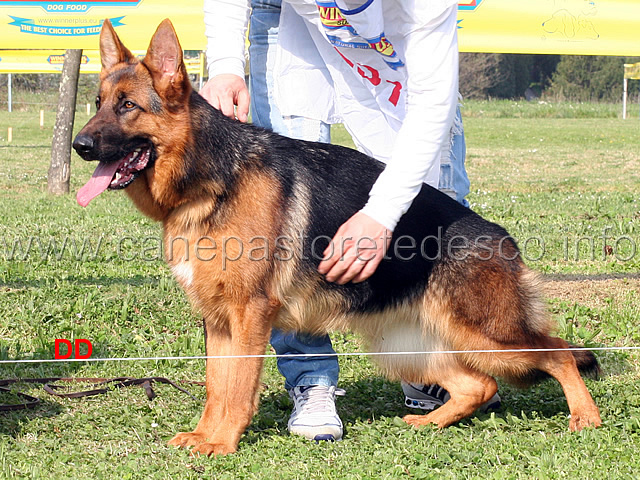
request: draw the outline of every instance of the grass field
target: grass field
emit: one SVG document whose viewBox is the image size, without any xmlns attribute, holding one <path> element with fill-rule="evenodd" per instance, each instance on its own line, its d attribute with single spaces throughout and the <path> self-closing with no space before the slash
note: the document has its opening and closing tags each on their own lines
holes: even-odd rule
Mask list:
<svg viewBox="0 0 640 480">
<path fill-rule="evenodd" d="M 399 419 L 406 413 L 400 386 L 380 377 L 366 357 L 341 357 L 341 385 L 348 393 L 337 402 L 347 430 L 342 442 L 315 444 L 288 435 L 286 425 L 291 406 L 273 360 L 266 360 L 261 408 L 235 454 L 224 458 L 195 458 L 165 445 L 175 432 L 193 429 L 202 410 L 204 387 L 186 385 L 198 402 L 169 386 L 156 385 L 157 398 L 150 402 L 140 387 L 112 391 L 105 395 L 74 400 L 51 397 L 38 386 L 19 384 L 11 388 L 43 399 L 36 409 L 0 414 L 0 478 L 214 479 L 525 478 L 637 478 L 637 453 L 640 448 L 640 357 L 636 351 L 597 351 L 604 372 L 600 380 L 586 380 L 604 420 L 602 428 L 569 433 L 568 410 L 560 386 L 551 380 L 526 391 L 499 384 L 504 407 L 492 415 L 477 415 L 441 432 L 434 428 L 411 429 Z M 545 275 L 549 304 L 562 338 L 592 347 L 640 347 L 640 203 L 640 127 L 637 117 L 623 121 L 613 107 L 471 102 L 464 109 L 472 208 L 501 224 L 518 239 L 530 266 Z M 203 355 L 201 324 L 160 258 L 160 228 L 135 210 L 122 193 L 105 193 L 83 210 L 72 195 L 54 198 L 45 194 L 53 115 L 45 115 L 45 128 L 39 129 L 37 112 L 0 113 L 0 360 L 53 358 L 54 338 L 87 338 L 94 344 L 93 357 L 154 357 Z M 0 365 L 0 378 L 161 376 L 176 380 L 203 380 L 203 361 L 160 360 L 156 361 Z M 332 336 L 337 352 L 363 352 L 359 339 L 350 333 Z M 93 168 L 74 156 L 72 163 L 72 192 L 87 180 Z M 17 395 L 0 393 L 0 403 L 18 402 Z M 334 140 L 347 144 L 345 131 L 336 128 Z M 77 114 L 77 128 L 87 120 L 86 114 Z M 7 143 L 6 131 L 13 126 L 13 143 Z"/>
</svg>

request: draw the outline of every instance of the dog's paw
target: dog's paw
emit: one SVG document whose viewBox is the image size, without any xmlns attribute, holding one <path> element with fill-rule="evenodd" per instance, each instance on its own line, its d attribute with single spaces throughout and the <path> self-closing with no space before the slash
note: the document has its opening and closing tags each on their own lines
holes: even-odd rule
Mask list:
<svg viewBox="0 0 640 480">
<path fill-rule="evenodd" d="M 181 432 L 174 436 L 168 443 L 168 445 L 179 447 L 189 447 L 198 445 L 206 442 L 207 438 L 204 434 L 199 433 L 195 432 Z"/>
<path fill-rule="evenodd" d="M 209 456 L 213 454 L 214 456 L 223 455 L 227 455 L 233 453 L 237 451 L 237 446 L 227 444 L 206 442 L 199 444 L 192 449 L 191 454 L 194 456 L 199 454 Z"/>
<path fill-rule="evenodd" d="M 407 415 L 403 417 L 403 421 L 410 425 L 414 427 L 420 427 L 428 425 L 433 423 L 428 417 L 430 415 Z"/>
<path fill-rule="evenodd" d="M 579 431 L 587 427 L 597 427 L 601 426 L 602 422 L 598 411 L 586 414 L 578 415 L 572 415 L 569 424 L 569 429 L 572 431 Z"/>
</svg>

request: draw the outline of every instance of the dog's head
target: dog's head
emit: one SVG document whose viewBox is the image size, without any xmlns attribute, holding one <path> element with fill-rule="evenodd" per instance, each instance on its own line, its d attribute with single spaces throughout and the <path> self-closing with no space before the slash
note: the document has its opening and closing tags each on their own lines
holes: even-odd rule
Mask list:
<svg viewBox="0 0 640 480">
<path fill-rule="evenodd" d="M 97 160 L 99 164 L 89 182 L 78 191 L 77 199 L 79 204 L 85 206 L 94 198 L 107 189 L 119 189 L 128 187 L 142 171 L 153 167 L 157 158 L 171 146 L 172 133 L 168 127 L 171 118 L 186 111 L 191 87 L 183 60 L 182 51 L 175 30 L 167 18 L 158 27 L 151 41 L 144 59 L 140 61 L 122 44 L 109 20 L 105 20 L 100 35 L 100 47 L 102 67 L 100 78 L 100 88 L 96 101 L 97 113 L 78 134 L 74 140 L 73 147 L 84 160 L 90 161 Z"/>
</svg>

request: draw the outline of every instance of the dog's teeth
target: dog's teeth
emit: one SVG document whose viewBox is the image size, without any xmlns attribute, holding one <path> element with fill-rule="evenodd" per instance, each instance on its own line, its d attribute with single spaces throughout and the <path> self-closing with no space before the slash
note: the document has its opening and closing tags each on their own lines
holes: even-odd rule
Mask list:
<svg viewBox="0 0 640 480">
<path fill-rule="evenodd" d="M 122 177 L 122 176 L 118 171 L 115 176 L 115 180 L 116 182 L 120 180 Z"/>
</svg>

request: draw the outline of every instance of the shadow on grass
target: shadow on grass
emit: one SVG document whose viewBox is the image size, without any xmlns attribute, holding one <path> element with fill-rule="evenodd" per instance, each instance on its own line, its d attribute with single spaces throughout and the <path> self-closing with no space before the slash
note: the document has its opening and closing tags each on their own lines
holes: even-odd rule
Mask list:
<svg viewBox="0 0 640 480">
<path fill-rule="evenodd" d="M 346 391 L 346 396 L 337 398 L 337 410 L 345 426 L 345 435 L 348 435 L 349 424 L 360 423 L 372 423 L 381 418 L 403 417 L 408 414 L 420 414 L 421 410 L 407 408 L 404 404 L 404 396 L 399 382 L 391 382 L 382 377 L 373 377 L 341 385 Z M 562 389 L 557 381 L 548 379 L 532 387 L 523 389 L 500 383 L 499 391 L 503 405 L 492 414 L 497 418 L 505 419 L 509 413 L 518 417 L 550 419 L 559 414 L 568 416 L 569 412 L 565 397 Z M 293 404 L 283 389 L 263 394 L 258 412 L 248 430 L 255 434 L 244 436 L 242 442 L 251 444 L 268 435 L 288 436 L 287 423 Z M 491 414 L 477 412 L 470 417 L 462 420 L 459 424 L 472 424 L 474 417 L 486 418 Z"/>
<path fill-rule="evenodd" d="M 399 383 L 389 381 L 381 377 L 372 377 L 367 379 L 343 384 L 347 396 L 337 398 L 338 412 L 345 425 L 345 435 L 349 436 L 349 425 L 359 423 L 374 423 L 382 417 L 392 418 L 421 412 L 404 407 L 404 397 Z M 496 418 L 506 419 L 510 413 L 518 417 L 549 419 L 560 414 L 565 416 L 569 413 L 563 391 L 556 381 L 545 381 L 529 389 L 519 389 L 509 386 L 500 386 L 502 406 L 495 414 Z M 249 435 L 244 435 L 241 442 L 245 444 L 254 444 L 267 437 L 279 436 L 284 437 L 289 436 L 286 425 L 293 406 L 287 394 L 282 388 L 276 388 L 263 393 L 259 410 L 248 429 Z M 63 406 L 36 385 L 20 384 L 18 390 L 41 399 L 41 403 L 34 409 L 0 413 L 0 434 L 8 435 L 15 438 L 20 435 L 23 424 L 40 419 L 53 417 L 67 410 Z M 204 401 L 204 390 L 195 390 L 192 386 L 190 390 L 201 400 L 193 403 L 192 407 L 197 415 L 201 414 Z M 37 371 L 39 375 L 60 376 L 61 371 L 44 367 Z M 462 420 L 460 424 L 474 424 L 473 417 L 485 418 L 488 414 L 476 414 L 470 418 Z M 83 390 L 90 387 L 83 386 L 71 387 L 75 390 Z M 6 399 L 0 393 L 0 404 Z M 185 402 L 191 403 L 190 398 L 184 397 Z M 73 372 L 67 370 L 68 377 Z"/>
<path fill-rule="evenodd" d="M 70 276 L 65 278 L 65 282 L 76 285 L 110 286 L 115 285 L 127 285 L 131 286 L 156 285 L 160 283 L 161 276 L 137 275 L 130 277 L 116 277 L 104 275 L 96 277 L 80 277 Z M 40 288 L 48 286 L 52 284 L 52 280 L 26 280 L 4 281 L 0 280 L 0 289 L 13 289 L 36 288 Z"/>
<path fill-rule="evenodd" d="M 22 382 L 18 381 L 5 386 L 13 393 L 0 392 L 0 404 L 18 404 L 27 401 L 14 393 L 19 392 L 39 399 L 39 403 L 30 408 L 10 411 L 0 412 L 0 434 L 8 435 L 15 438 L 20 435 L 23 425 L 36 419 L 53 417 L 61 413 L 63 408 L 56 400 L 43 390 L 41 383 Z M 2 364 L 0 370 L 0 381 L 12 379 L 27 380 L 43 378 L 72 377 L 79 367 L 78 363 L 52 364 L 44 364 L 31 363 L 27 364 Z M 47 358 L 48 353 L 42 352 L 33 353 L 35 358 Z"/>
<path fill-rule="evenodd" d="M 0 392 L 0 404 L 19 404 L 27 401 L 23 398 L 16 396 L 15 391 L 37 398 L 40 402 L 31 408 L 0 412 L 0 434 L 6 434 L 15 437 L 20 434 L 22 425 L 35 419 L 52 417 L 61 413 L 63 409 L 57 398 L 46 392 L 43 388 L 44 383 L 54 384 L 56 378 L 76 378 L 78 373 L 89 362 L 54 360 L 53 340 L 52 345 L 46 348 L 42 347 L 22 359 L 27 360 L 46 360 L 53 359 L 51 362 L 33 362 L 0 364 L 0 386 L 5 385 L 12 393 Z M 92 388 L 88 386 L 91 382 L 84 383 L 62 382 L 62 385 L 69 386 L 70 391 L 80 391 Z M 93 343 L 93 357 L 98 358 L 108 351 L 108 346 Z M 9 360 L 6 351 L 0 350 L 0 359 Z M 65 389 L 62 393 L 68 393 Z"/>
<path fill-rule="evenodd" d="M 16 438 L 22 433 L 23 424 L 42 418 L 50 418 L 58 415 L 63 412 L 63 407 L 59 403 L 42 397 L 41 393 L 47 395 L 42 390 L 38 391 L 32 387 L 27 394 L 40 398 L 40 402 L 36 407 L 27 409 L 4 412 L 0 412 L 0 435 L 7 435 Z M 8 394 L 0 394 L 0 403 L 3 403 Z M 20 391 L 25 391 L 21 387 Z"/>
<path fill-rule="evenodd" d="M 122 277 L 104 276 L 84 278 L 78 277 L 69 277 L 68 281 L 75 284 L 100 286 L 123 285 L 137 286 L 148 285 L 158 285 L 160 282 L 161 276 L 140 275 L 136 275 L 131 277 Z"/>
</svg>

